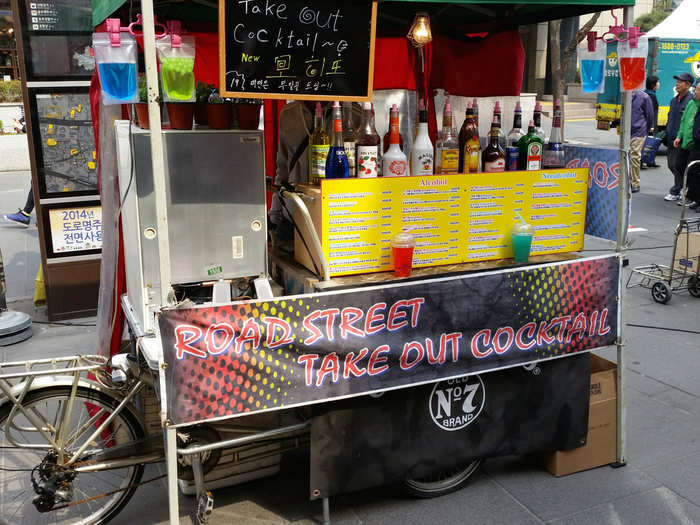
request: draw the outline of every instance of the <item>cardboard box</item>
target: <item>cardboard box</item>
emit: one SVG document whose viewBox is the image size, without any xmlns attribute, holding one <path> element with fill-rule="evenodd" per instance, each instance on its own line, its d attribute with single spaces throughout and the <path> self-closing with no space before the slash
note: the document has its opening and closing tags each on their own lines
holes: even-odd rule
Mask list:
<svg viewBox="0 0 700 525">
<path fill-rule="evenodd" d="M 301 184 L 297 186 L 297 193 L 299 193 L 309 212 L 317 234 L 321 240 L 321 187 Z M 315 273 L 315 268 L 308 250 L 298 232 L 295 228 L 294 237 L 294 253 L 295 261 Z M 291 202 L 286 205 L 292 212 L 294 221 L 297 225 L 312 252 L 311 237 L 308 227 L 297 207 Z M 320 258 L 314 255 L 314 259 L 317 268 L 321 268 Z"/>
<path fill-rule="evenodd" d="M 689 272 L 697 273 L 700 262 L 700 232 L 690 232 L 692 233 L 683 232 L 678 235 L 673 265 L 675 269 L 683 270 L 684 269 Z"/>
<path fill-rule="evenodd" d="M 590 401 L 588 431 L 586 442 L 584 446 L 568 451 L 556 451 L 545 456 L 545 467 L 549 472 L 558 477 L 612 463 L 617 460 L 617 395 L 616 364 L 591 353 Z"/>
</svg>

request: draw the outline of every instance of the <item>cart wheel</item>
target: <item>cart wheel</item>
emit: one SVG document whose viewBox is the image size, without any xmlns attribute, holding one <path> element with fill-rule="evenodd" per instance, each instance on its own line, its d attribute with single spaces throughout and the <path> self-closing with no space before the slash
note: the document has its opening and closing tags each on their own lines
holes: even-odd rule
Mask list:
<svg viewBox="0 0 700 525">
<path fill-rule="evenodd" d="M 688 284 L 688 290 L 691 295 L 697 298 L 700 298 L 700 278 L 694 276 L 689 279 Z"/>
<path fill-rule="evenodd" d="M 667 284 L 661 281 L 656 281 L 653 285 L 651 289 L 651 294 L 653 299 L 658 303 L 665 304 L 669 302 L 673 293 Z"/>
<path fill-rule="evenodd" d="M 478 469 L 483 459 L 479 458 L 459 467 L 439 472 L 433 475 L 418 479 L 407 479 L 404 483 L 404 488 L 410 495 L 421 498 L 431 498 L 441 496 L 455 491 L 466 485 L 469 479 Z"/>
</svg>

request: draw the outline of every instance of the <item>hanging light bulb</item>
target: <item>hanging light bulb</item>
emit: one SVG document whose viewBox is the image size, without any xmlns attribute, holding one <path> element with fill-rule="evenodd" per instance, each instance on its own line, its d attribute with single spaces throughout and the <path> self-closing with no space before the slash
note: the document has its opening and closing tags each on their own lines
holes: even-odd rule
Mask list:
<svg viewBox="0 0 700 525">
<path fill-rule="evenodd" d="M 432 41 L 432 35 L 429 15 L 425 12 L 417 12 L 407 36 L 407 37 L 415 47 L 421 47 Z"/>
</svg>

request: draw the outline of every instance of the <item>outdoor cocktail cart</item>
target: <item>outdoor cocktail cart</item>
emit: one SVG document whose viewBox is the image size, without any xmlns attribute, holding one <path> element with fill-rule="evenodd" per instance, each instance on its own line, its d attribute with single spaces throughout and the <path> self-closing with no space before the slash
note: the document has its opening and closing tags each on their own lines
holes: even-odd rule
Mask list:
<svg viewBox="0 0 700 525">
<path fill-rule="evenodd" d="M 171 524 L 178 521 L 178 465 L 189 464 L 198 498 L 200 520 L 206 520 L 212 504 L 203 475 L 218 461 L 221 448 L 256 446 L 253 469 L 236 471 L 237 480 L 275 470 L 267 459 L 310 439 L 312 466 L 310 496 L 323 499 L 325 520 L 329 522 L 329 496 L 403 478 L 411 490 L 423 496 L 451 491 L 463 484 L 484 456 L 544 449 L 572 449 L 586 440 L 588 363 L 584 352 L 616 344 L 618 352 L 618 464 L 625 464 L 624 387 L 624 322 L 621 280 L 628 216 L 629 92 L 624 93 L 618 184 L 604 188 L 616 197 L 615 254 L 582 258 L 566 253 L 582 249 L 588 187 L 588 170 L 571 167 L 525 172 L 393 178 L 324 180 L 319 193 L 282 190 L 280 196 L 298 215 L 313 273 L 300 268 L 289 256 L 267 254 L 263 175 L 265 137 L 259 131 L 161 130 L 153 1 L 141 2 L 150 131 L 144 131 L 123 120 L 116 123 L 116 152 L 112 134 L 101 126 L 101 155 L 116 154 L 129 289 L 121 301 L 139 352 L 155 373 L 166 449 Z M 220 91 L 235 96 L 321 100 L 371 100 L 375 61 L 376 3 L 268 3 L 219 1 Z M 450 36 L 481 28 L 484 32 L 625 4 L 625 24 L 631 23 L 633 1 L 583 1 L 577 2 L 449 2 L 420 4 Z M 469 254 L 489 252 L 489 221 L 472 231 L 472 219 L 495 209 L 510 226 L 514 212 L 542 210 L 543 230 L 569 228 L 564 234 L 542 235 L 538 254 L 526 265 L 513 265 L 504 246 L 479 258 Z M 393 278 L 380 250 L 411 213 L 420 226 L 434 220 L 436 238 L 445 233 L 444 247 L 416 251 L 420 261 L 410 278 Z M 385 237 L 375 242 L 351 234 L 331 250 L 328 224 L 351 226 L 358 216 Z M 423 84 L 414 83 L 414 89 L 432 94 L 429 72 L 439 58 L 439 49 L 426 48 L 410 58 Z M 412 2 L 379 4 L 380 19 L 400 27 Z M 346 253 L 358 242 L 379 262 L 372 275 Z M 293 68 L 297 60 L 305 60 L 306 75 L 336 75 L 299 83 Z M 284 132 L 268 117 L 265 131 L 273 137 Z M 104 106 L 100 120 L 107 123 L 116 115 Z M 303 37 L 295 24 L 314 26 Z M 275 269 L 276 283 L 268 279 L 268 262 Z M 270 70 L 257 71 L 261 63 L 275 64 Z M 295 50 L 277 54 L 277 44 Z"/>
</svg>

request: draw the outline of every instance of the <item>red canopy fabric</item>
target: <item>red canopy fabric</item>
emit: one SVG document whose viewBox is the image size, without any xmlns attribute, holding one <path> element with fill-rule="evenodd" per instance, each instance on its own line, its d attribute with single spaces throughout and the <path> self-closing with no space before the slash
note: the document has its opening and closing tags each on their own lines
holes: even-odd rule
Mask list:
<svg viewBox="0 0 700 525">
<path fill-rule="evenodd" d="M 436 35 L 433 42 L 433 53 L 431 83 L 432 89 L 441 88 L 451 94 L 470 97 L 491 96 L 518 96 L 521 92 L 525 57 L 524 50 L 520 36 L 516 29 L 495 34 L 481 40 L 465 42 L 440 35 Z"/>
</svg>

